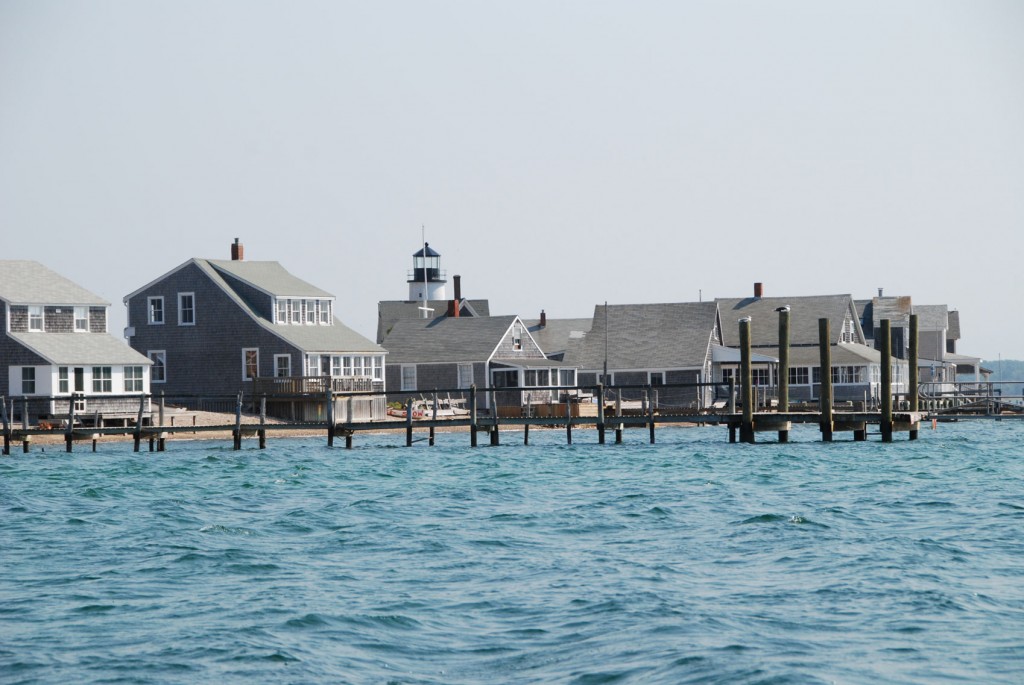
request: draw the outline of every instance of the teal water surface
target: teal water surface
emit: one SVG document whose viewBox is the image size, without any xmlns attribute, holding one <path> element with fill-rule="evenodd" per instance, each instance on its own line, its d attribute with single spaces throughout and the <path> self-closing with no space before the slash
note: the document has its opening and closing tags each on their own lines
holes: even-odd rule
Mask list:
<svg viewBox="0 0 1024 685">
<path fill-rule="evenodd" d="M 354 449 L 327 448 L 324 439 L 280 439 L 234 452 L 225 441 L 170 442 L 166 453 L 132 453 L 128 442 L 67 454 L 58 447 L 0 458 L 0 682 L 7 683 L 829 683 L 1021 683 L 1024 675 L 1024 423 L 987 421 L 922 430 L 918 441 L 820 444 L 816 430 L 796 429 L 789 444 L 728 445 L 722 428 L 665 429 L 652 446 L 645 431 L 626 432 L 626 445 L 597 445 L 596 432 L 578 431 L 569 446 L 562 431 L 532 431 L 526 448 L 519 433 L 504 433 L 500 447 L 469 448 L 467 434 L 439 434 L 436 446 L 403 447 L 404 435 L 359 435 Z"/>
</svg>

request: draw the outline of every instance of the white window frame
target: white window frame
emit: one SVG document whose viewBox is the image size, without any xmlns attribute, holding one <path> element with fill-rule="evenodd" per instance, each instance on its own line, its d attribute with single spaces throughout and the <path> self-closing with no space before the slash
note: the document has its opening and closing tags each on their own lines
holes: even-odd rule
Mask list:
<svg viewBox="0 0 1024 685">
<path fill-rule="evenodd" d="M 30 305 L 28 308 L 28 331 L 33 332 L 41 332 L 45 331 L 45 307 L 38 305 Z"/>
<path fill-rule="evenodd" d="M 147 298 L 147 320 L 149 325 L 164 325 L 166 318 L 166 314 L 163 296 L 151 296 Z M 159 303 L 159 320 L 153 315 L 157 312 L 154 308 L 155 303 Z"/>
<path fill-rule="evenodd" d="M 302 300 L 289 299 L 290 323 L 296 325 L 301 325 L 303 321 L 302 304 Z"/>
<path fill-rule="evenodd" d="M 113 378 L 112 367 L 108 366 L 91 366 L 92 375 L 91 382 L 92 390 L 93 394 L 108 393 L 113 393 Z"/>
<path fill-rule="evenodd" d="M 811 376 L 809 368 L 804 366 L 789 367 L 789 385 L 809 385 Z"/>
<path fill-rule="evenodd" d="M 23 395 L 35 395 L 37 391 L 38 374 L 36 372 L 36 368 L 32 366 L 23 366 L 21 370 L 20 388 Z M 30 389 L 26 388 L 29 384 L 32 385 Z"/>
<path fill-rule="evenodd" d="M 317 302 L 316 300 L 304 300 L 304 325 L 316 325 L 318 321 Z"/>
<path fill-rule="evenodd" d="M 181 292 L 177 294 L 178 308 L 178 326 L 194 326 L 196 323 L 196 305 L 194 292 Z M 186 322 L 184 314 L 187 311 L 191 313 L 191 320 Z M 184 301 L 186 298 L 190 300 L 190 306 L 186 308 L 184 305 Z"/>
<path fill-rule="evenodd" d="M 457 387 L 460 389 L 468 389 L 472 386 L 474 379 L 474 365 L 471 363 L 460 363 L 457 367 Z"/>
<path fill-rule="evenodd" d="M 70 393 L 70 368 L 67 366 L 58 367 L 58 394 L 66 394 Z"/>
<path fill-rule="evenodd" d="M 513 330 L 512 349 L 515 351 L 522 351 L 522 326 L 518 324 L 513 325 Z"/>
<path fill-rule="evenodd" d="M 259 375 L 259 348 L 242 348 L 241 352 L 242 370 L 242 382 L 248 382 L 254 380 Z M 248 359 L 249 353 L 255 352 L 255 366 L 256 376 L 250 376 L 248 372 L 249 370 Z"/>
<path fill-rule="evenodd" d="M 322 325 L 332 325 L 333 318 L 332 317 L 332 305 L 331 300 L 323 300 L 320 305 L 319 323 Z"/>
<path fill-rule="evenodd" d="M 73 306 L 73 313 L 74 321 L 73 330 L 76 332 L 89 332 L 90 328 L 89 326 L 90 322 L 89 308 L 84 306 Z"/>
<path fill-rule="evenodd" d="M 144 374 L 143 367 L 138 365 L 129 365 L 123 367 L 123 384 L 125 393 L 139 393 L 144 392 Z"/>
<path fill-rule="evenodd" d="M 287 377 L 291 376 L 291 368 L 292 356 L 289 354 L 274 354 L 274 371 L 275 377 Z M 283 365 L 285 373 L 281 373 L 282 369 L 282 360 L 286 363 Z"/>
<path fill-rule="evenodd" d="M 401 382 L 401 391 L 415 391 L 417 388 L 417 368 L 415 364 L 403 364 L 400 366 Z"/>
<path fill-rule="evenodd" d="M 165 383 L 167 376 L 166 350 L 151 350 L 147 352 L 147 356 L 153 363 L 151 367 L 150 379 L 150 383 Z M 162 378 L 157 378 L 154 372 L 157 368 L 161 369 Z"/>
<path fill-rule="evenodd" d="M 275 305 L 275 323 L 280 324 L 288 324 L 288 313 L 287 300 L 280 298 L 276 298 Z"/>
</svg>

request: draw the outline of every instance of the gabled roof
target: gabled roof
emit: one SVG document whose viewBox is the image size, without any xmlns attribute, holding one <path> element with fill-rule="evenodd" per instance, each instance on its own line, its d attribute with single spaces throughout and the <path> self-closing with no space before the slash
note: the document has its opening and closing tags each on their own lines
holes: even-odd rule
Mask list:
<svg viewBox="0 0 1024 685">
<path fill-rule="evenodd" d="M 422 301 L 415 300 L 411 301 L 379 301 L 378 306 L 378 318 L 377 339 L 380 343 L 388 334 L 395 322 L 404 319 L 416 319 L 423 320 L 421 307 L 423 306 Z M 476 300 L 462 299 L 460 303 L 460 317 L 485 317 L 490 315 L 488 299 Z M 447 315 L 449 300 L 428 300 L 426 306 L 433 310 L 430 319 L 442 318 Z"/>
<path fill-rule="evenodd" d="M 272 296 L 279 297 L 310 298 L 333 298 L 333 295 L 293 275 L 276 261 L 211 260 L 202 260 L 213 266 L 217 270 L 228 274 Z"/>
<path fill-rule="evenodd" d="M 308 353 L 345 352 L 378 354 L 385 352 L 382 348 L 340 322 L 335 314 L 333 325 L 288 325 L 276 324 L 257 313 L 239 294 L 226 279 L 225 275 L 234 277 L 272 296 L 291 297 L 328 298 L 332 295 L 293 276 L 277 262 L 247 262 L 239 260 L 210 260 L 194 258 L 187 261 L 125 297 L 126 301 L 147 290 L 155 284 L 186 267 L 194 265 L 199 269 L 233 301 L 237 307 L 264 329 Z"/>
<path fill-rule="evenodd" d="M 603 369 L 606 357 L 608 370 L 647 369 L 680 369 L 701 368 L 708 358 L 712 335 L 718 322 L 718 305 L 714 302 L 616 305 L 596 305 L 590 331 L 582 338 L 570 338 L 565 360 L 581 369 Z"/>
<path fill-rule="evenodd" d="M 913 313 L 917 314 L 918 320 L 919 330 L 924 331 L 931 331 L 944 330 L 948 328 L 948 311 L 946 305 L 919 305 L 913 307 Z"/>
<path fill-rule="evenodd" d="M 553 355 L 564 354 L 569 346 L 571 337 L 575 332 L 578 336 L 589 331 L 593 322 L 593 318 L 574 318 L 558 319 L 546 318 L 546 325 L 542 327 L 539 319 L 524 319 L 523 321 L 531 335 L 540 347 L 549 357 Z"/>
<path fill-rule="evenodd" d="M 831 366 L 850 365 L 879 364 L 881 360 L 881 353 L 873 348 L 862 344 L 841 342 L 829 347 Z M 805 366 L 816 367 L 820 366 L 820 350 L 818 346 L 812 347 L 791 347 L 789 357 L 790 367 L 798 367 Z M 778 347 L 758 348 L 759 352 L 765 353 L 777 358 L 779 354 Z M 899 363 L 903 361 L 894 358 L 892 363 Z"/>
<path fill-rule="evenodd" d="M 790 345 L 817 345 L 819 341 L 818 323 L 821 318 L 829 319 L 830 333 L 834 342 L 840 339 L 844 318 L 851 317 L 859 335 L 863 335 L 851 295 L 819 295 L 821 296 L 725 298 L 717 298 L 722 320 L 724 345 L 737 348 L 740 344 L 738 319 L 751 316 L 751 345 L 756 346 L 777 346 L 779 339 L 779 315 L 776 310 L 783 306 L 790 306 Z"/>
<path fill-rule="evenodd" d="M 54 365 L 151 365 L 150 360 L 110 334 L 104 333 L 61 333 L 22 332 L 7 334 L 13 339 L 26 348 L 34 352 Z"/>
<path fill-rule="evenodd" d="M 909 317 L 913 310 L 911 296 L 884 296 L 872 298 L 872 323 L 874 329 L 880 329 L 882 319 L 889 319 L 891 327 L 909 327 Z"/>
<path fill-rule="evenodd" d="M 110 306 L 108 302 L 34 260 L 0 260 L 0 298 L 11 304 L 24 305 L 55 305 Z"/>
<path fill-rule="evenodd" d="M 518 317 L 513 315 L 490 317 L 445 317 L 427 320 L 419 319 L 403 319 L 396 322 L 382 343 L 388 351 L 388 364 L 403 363 L 436 363 L 481 362 L 490 360 L 499 344 Z"/>
<path fill-rule="evenodd" d="M 946 336 L 947 340 L 959 340 L 961 336 L 960 327 L 960 319 L 958 310 L 952 310 L 948 312 L 948 327 Z"/>
</svg>

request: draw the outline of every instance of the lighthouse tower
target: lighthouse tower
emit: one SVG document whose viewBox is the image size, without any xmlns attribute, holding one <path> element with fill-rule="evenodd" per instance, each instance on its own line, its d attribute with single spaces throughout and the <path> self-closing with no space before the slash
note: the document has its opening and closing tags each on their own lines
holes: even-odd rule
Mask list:
<svg viewBox="0 0 1024 685">
<path fill-rule="evenodd" d="M 421 301 L 425 307 L 429 300 L 447 300 L 445 273 L 440 267 L 440 254 L 431 248 L 428 243 L 424 243 L 424 247 L 420 250 L 413 254 L 413 268 L 409 275 L 409 301 Z"/>
</svg>

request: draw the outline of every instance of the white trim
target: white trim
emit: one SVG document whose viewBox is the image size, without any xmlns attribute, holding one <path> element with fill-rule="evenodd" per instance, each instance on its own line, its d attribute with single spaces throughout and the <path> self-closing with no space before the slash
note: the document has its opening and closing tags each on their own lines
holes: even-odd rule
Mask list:
<svg viewBox="0 0 1024 685">
<path fill-rule="evenodd" d="M 417 373 L 417 364 L 400 364 L 400 387 L 401 391 L 415 391 L 418 382 Z M 411 369 L 411 382 L 412 387 L 407 387 L 406 378 L 406 370 Z"/>
<path fill-rule="evenodd" d="M 196 300 L 194 292 L 177 292 L 177 321 L 179 326 L 194 326 L 196 323 Z M 191 321 L 187 322 L 183 321 L 183 310 L 182 300 L 186 297 L 191 298 Z"/>
<path fill-rule="evenodd" d="M 27 305 L 27 312 L 28 316 L 27 325 L 27 332 L 45 332 L 45 305 Z M 33 309 L 38 311 L 39 328 L 33 328 Z"/>
<path fill-rule="evenodd" d="M 88 306 L 76 305 L 72 306 L 73 312 L 73 332 L 89 332 L 91 320 L 90 309 Z M 85 315 L 84 320 L 85 325 L 84 328 L 79 328 L 78 324 L 81 320 L 78 315 L 80 310 L 84 310 Z"/>
<path fill-rule="evenodd" d="M 167 383 L 167 369 L 166 350 L 148 350 L 146 356 L 151 362 L 150 383 Z M 154 357 L 158 355 L 162 362 L 163 378 L 158 380 L 153 377 L 152 370 L 157 367 Z"/>
<path fill-rule="evenodd" d="M 256 375 L 258 378 L 259 370 L 259 348 L 242 348 L 241 352 L 242 354 L 242 382 L 248 382 L 253 380 L 253 378 L 247 375 L 247 352 L 256 352 Z"/>
<path fill-rule="evenodd" d="M 276 354 L 273 356 L 274 360 L 274 376 L 279 378 L 282 374 L 278 374 L 279 367 L 278 362 L 281 359 L 287 359 L 287 373 L 283 374 L 283 376 L 291 376 L 292 356 L 291 354 Z"/>
<path fill-rule="evenodd" d="M 146 310 L 145 314 L 147 325 L 164 325 L 166 321 L 166 315 L 165 298 L 161 294 L 160 296 L 147 296 L 146 305 Z M 160 301 L 160 313 L 161 317 L 160 321 L 155 321 L 153 315 L 153 310 L 152 305 L 154 301 Z"/>
</svg>

